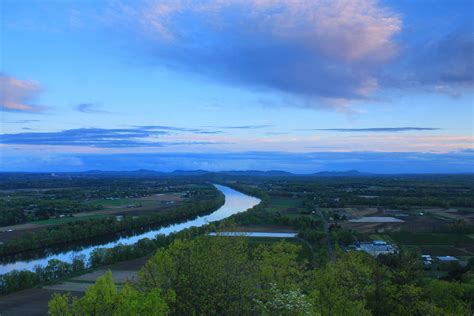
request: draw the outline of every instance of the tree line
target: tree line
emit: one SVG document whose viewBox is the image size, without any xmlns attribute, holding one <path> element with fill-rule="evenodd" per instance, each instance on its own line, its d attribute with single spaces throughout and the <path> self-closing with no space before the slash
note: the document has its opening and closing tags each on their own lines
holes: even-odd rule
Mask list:
<svg viewBox="0 0 474 316">
<path fill-rule="evenodd" d="M 176 240 L 168 247 L 160 248 L 140 271 L 137 282 L 127 284 L 119 291 L 109 273 L 99 279 L 83 298 L 74 298 L 69 295 L 55 295 L 49 303 L 49 315 L 323 315 L 469 315 L 473 314 L 474 290 L 474 272 L 471 265 L 459 281 L 435 280 L 426 277 L 416 254 L 405 252 L 379 260 L 360 252 L 339 253 L 337 259 L 314 269 L 298 256 L 302 247 L 283 242 L 251 248 L 244 237 L 212 237 L 204 236 L 192 239 Z M 152 310 L 149 306 L 155 306 L 156 310 Z"/>
<path fill-rule="evenodd" d="M 200 215 L 207 214 L 215 210 L 224 203 L 224 195 L 216 189 L 213 189 L 213 195 L 196 199 L 183 205 L 174 207 L 168 210 L 151 215 L 144 216 L 136 218 L 130 217 L 126 217 L 122 220 L 118 221 L 114 218 L 108 218 L 89 220 L 79 220 L 56 226 L 40 231 L 32 233 L 28 233 L 18 238 L 13 239 L 1 245 L 0 246 L 0 255 L 8 255 L 41 248 L 48 247 L 53 245 L 66 243 L 132 230 L 134 229 L 177 222 L 190 219 Z"/>
</svg>

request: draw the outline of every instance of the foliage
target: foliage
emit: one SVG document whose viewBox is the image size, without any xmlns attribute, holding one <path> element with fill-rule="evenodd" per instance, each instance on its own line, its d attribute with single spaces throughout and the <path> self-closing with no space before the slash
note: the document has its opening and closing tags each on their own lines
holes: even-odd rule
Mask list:
<svg viewBox="0 0 474 316">
<path fill-rule="evenodd" d="M 199 198 L 192 203 L 188 203 L 156 214 L 136 218 L 132 217 L 125 217 L 123 221 L 118 221 L 114 218 L 109 218 L 71 222 L 34 233 L 26 234 L 21 237 L 11 240 L 0 246 L 0 255 L 12 254 L 45 247 L 61 243 L 66 243 L 111 234 L 139 229 L 146 227 L 161 225 L 188 220 L 200 215 L 208 214 L 221 206 L 224 202 L 224 196 L 216 189 L 212 189 L 212 195 Z"/>
<path fill-rule="evenodd" d="M 116 315 L 110 306 L 123 308 L 132 316 L 139 307 L 144 309 L 141 299 L 158 294 L 160 307 L 165 305 L 170 315 L 331 315 L 470 315 L 472 311 L 471 299 L 474 294 L 474 278 L 466 271 L 464 282 L 452 282 L 426 279 L 418 265 L 411 263 L 413 253 L 407 252 L 395 257 L 388 257 L 378 261 L 366 254 L 358 252 L 340 253 L 336 259 L 317 269 L 312 269 L 297 259 L 300 247 L 283 242 L 251 249 L 243 237 L 198 237 L 191 239 L 176 239 L 169 247 L 159 249 L 141 270 L 137 284 L 126 286 L 118 293 L 110 276 L 105 276 L 80 300 L 57 296 L 50 302 L 50 312 L 54 315 L 69 315 L 55 311 L 65 307 L 68 312 L 80 307 L 83 314 L 97 313 L 95 302 L 104 302 L 99 313 L 105 315 Z M 140 311 L 146 316 L 146 311 Z"/>
<path fill-rule="evenodd" d="M 54 316 L 85 315 L 123 316 L 134 315 L 167 315 L 169 310 L 163 298 L 159 289 L 154 289 L 146 293 L 142 293 L 127 283 L 119 292 L 112 278 L 112 273 L 109 271 L 97 279 L 96 283 L 87 290 L 84 297 L 80 299 L 71 297 L 70 294 L 54 294 L 48 305 L 49 309 L 49 315 Z"/>
<path fill-rule="evenodd" d="M 83 257 L 75 257 L 72 264 L 55 259 L 51 259 L 45 267 L 36 266 L 34 272 L 24 270 L 20 271 L 15 270 L 0 276 L 0 295 L 11 293 L 20 290 L 33 287 L 43 282 L 53 280 L 81 270 L 83 269 L 85 265 Z"/>
</svg>

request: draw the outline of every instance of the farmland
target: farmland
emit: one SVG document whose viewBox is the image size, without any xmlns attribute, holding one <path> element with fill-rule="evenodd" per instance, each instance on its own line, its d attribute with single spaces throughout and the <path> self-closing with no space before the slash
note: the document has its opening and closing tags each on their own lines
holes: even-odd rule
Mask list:
<svg viewBox="0 0 474 316">
<path fill-rule="evenodd" d="M 164 255 L 168 252 L 182 256 L 181 250 L 197 251 L 193 259 L 205 269 L 218 270 L 214 260 L 208 260 L 205 254 L 228 263 L 220 254 L 232 251 L 246 268 L 249 276 L 257 272 L 250 266 L 265 266 L 278 257 L 287 258 L 277 264 L 289 264 L 300 273 L 330 273 L 331 267 L 349 258 L 355 262 L 371 260 L 369 266 L 378 265 L 395 273 L 393 277 L 386 277 L 388 282 L 399 282 L 396 275 L 403 266 L 390 266 L 398 262 L 412 262 L 417 268 L 417 276 L 412 276 L 420 290 L 431 283 L 427 280 L 440 278 L 447 282 L 465 282 L 474 258 L 474 234 L 472 217 L 474 202 L 471 197 L 473 190 L 471 178 L 463 176 L 415 177 L 345 177 L 339 178 L 222 176 L 213 174 L 204 176 L 167 178 L 121 178 L 89 179 L 98 186 L 93 191 L 84 177 L 73 180 L 74 186 L 65 186 L 63 193 L 56 182 L 65 179 L 47 179 L 48 185 L 37 179 L 22 185 L 18 183 L 1 197 L 9 204 L 12 200 L 22 206 L 22 200 L 42 207 L 28 208 L 26 222 L 1 227 L 6 245 L 23 240 L 27 236 L 32 239 L 18 245 L 42 247 L 43 238 L 76 238 L 79 234 L 86 236 L 121 231 L 125 237 L 132 230 L 146 231 L 145 227 L 154 223 L 165 223 L 164 219 L 186 218 L 187 214 L 198 214 L 214 209 L 221 203 L 211 183 L 218 183 L 246 194 L 257 197 L 262 201 L 245 212 L 241 212 L 195 229 L 189 228 L 173 235 L 143 239 L 136 243 L 99 249 L 92 253 L 88 262 L 80 258 L 71 263 L 52 260 L 43 270 L 35 272 L 33 282 L 29 273 L 12 275 L 10 280 L 25 278 L 38 288 L 11 294 L 0 300 L 0 306 L 18 311 L 14 303 L 28 298 L 35 302 L 37 310 L 45 311 L 49 294 L 54 292 L 63 293 L 70 291 L 80 298 L 110 268 L 114 275 L 115 285 L 119 291 L 127 284 L 126 280 L 133 280 L 132 284 L 144 282 L 139 276 L 145 264 L 157 253 Z M 394 245 L 398 253 L 388 257 L 356 259 L 361 254 L 351 251 L 353 245 L 381 240 Z M 204 237 L 210 232 L 297 233 L 296 238 L 256 237 Z M 42 200 L 53 201 L 61 197 L 62 203 L 85 207 L 71 208 L 66 212 L 53 208 L 48 218 L 43 218 Z M 429 267 L 422 266 L 421 254 L 434 256 L 455 256 L 456 262 L 449 264 L 436 263 Z M 136 187 L 138 193 L 133 193 L 131 187 Z M 55 232 L 46 236 L 43 232 Z M 254 279 L 245 279 L 252 284 Z M 363 269 L 355 266 L 349 269 Z"/>
</svg>

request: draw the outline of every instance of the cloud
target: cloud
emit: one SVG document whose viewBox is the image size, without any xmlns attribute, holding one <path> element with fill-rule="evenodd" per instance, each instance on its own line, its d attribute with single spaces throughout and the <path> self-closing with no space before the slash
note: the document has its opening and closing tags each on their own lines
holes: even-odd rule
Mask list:
<svg viewBox="0 0 474 316">
<path fill-rule="evenodd" d="M 170 126 L 152 125 L 148 125 L 146 126 L 134 126 L 137 128 L 147 130 L 160 130 L 178 132 L 188 132 L 196 134 L 220 134 L 224 133 L 222 131 L 210 130 L 203 129 L 199 128 L 189 128 Z"/>
<path fill-rule="evenodd" d="M 380 128 L 338 128 L 316 129 L 296 129 L 294 130 L 301 131 L 326 131 L 347 132 L 394 132 L 417 131 L 429 131 L 440 130 L 440 128 L 424 127 L 384 127 Z"/>
<path fill-rule="evenodd" d="M 402 68 L 402 73 L 393 75 L 387 81 L 387 86 L 392 84 L 399 88 L 424 89 L 434 92 L 458 96 L 464 89 L 472 89 L 474 85 L 474 33 L 471 26 L 462 30 L 458 30 L 443 37 L 432 39 L 420 45 L 416 45 L 412 48 L 410 60 L 406 68 Z"/>
<path fill-rule="evenodd" d="M 164 153 L 142 154 L 95 154 L 59 155 L 53 156 L 46 154 L 48 158 L 46 162 L 41 156 L 7 157 L 8 163 L 0 165 L 0 169 L 4 171 L 69 171 L 102 170 L 127 170 L 148 169 L 161 171 L 186 170 L 202 169 L 211 171 L 232 170 L 281 170 L 299 173 L 311 173 L 321 171 L 335 171 L 358 170 L 363 172 L 386 173 L 390 174 L 403 173 L 445 173 L 474 172 L 474 153 L 467 151 L 460 151 L 438 154 L 434 153 L 394 152 L 381 153 L 377 152 L 347 152 L 341 153 L 333 152 L 301 153 L 267 152 L 208 153 Z M 49 163 L 52 161 L 63 161 L 60 163 Z"/>
<path fill-rule="evenodd" d="M 89 128 L 80 128 L 60 131 L 56 132 L 33 132 L 10 134 L 0 134 L 0 143 L 5 144 L 28 145 L 51 145 L 74 146 L 85 146 L 107 148 L 136 147 L 142 147 L 146 146 L 153 147 L 160 147 L 163 145 L 159 142 L 143 141 L 143 139 L 152 136 L 162 135 L 167 133 L 160 131 L 155 132 L 137 129 L 111 129 Z"/>
<path fill-rule="evenodd" d="M 0 73 L 0 110 L 4 111 L 19 112 L 38 112 L 45 109 L 44 107 L 33 103 L 42 90 L 38 84 L 32 81 L 22 80 Z"/>
<path fill-rule="evenodd" d="M 85 113 L 98 114 L 102 114 L 111 113 L 100 109 L 98 105 L 91 103 L 83 103 L 75 106 L 75 109 L 80 112 Z"/>
<path fill-rule="evenodd" d="M 194 145 L 219 144 L 219 142 L 207 141 L 156 141 L 156 137 L 168 135 L 169 132 L 148 127 L 139 127 L 135 128 L 114 129 L 88 128 L 72 129 L 54 132 L 28 132 L 12 134 L 0 134 L 0 144 L 11 145 L 41 145 L 64 146 L 96 147 L 97 148 L 127 148 L 150 147 L 158 147 L 184 145 Z"/>
<path fill-rule="evenodd" d="M 230 129 L 235 129 L 239 130 L 250 129 L 261 129 L 265 128 L 272 127 L 272 125 L 242 125 L 238 126 L 210 126 L 215 128 Z"/>
<path fill-rule="evenodd" d="M 373 0 L 348 1 L 344 0 L 327 1 L 323 0 L 307 1 L 290 0 L 206 1 L 194 1 L 177 0 L 168 2 L 148 1 L 132 7 L 123 3 L 116 8 L 117 14 L 125 19 L 128 25 L 132 24 L 147 36 L 146 44 L 154 62 L 167 65 L 180 70 L 195 72 L 228 83 L 239 84 L 257 89 L 269 89 L 311 100 L 311 106 L 323 103 L 332 107 L 342 107 L 350 101 L 370 98 L 379 86 L 378 74 L 381 67 L 397 53 L 398 46 L 394 39 L 402 27 L 401 15 Z"/>
<path fill-rule="evenodd" d="M 38 122 L 41 120 L 32 119 L 30 120 L 24 120 L 8 121 L 2 121 L 2 123 L 16 124 L 20 124 L 31 123 Z"/>
</svg>

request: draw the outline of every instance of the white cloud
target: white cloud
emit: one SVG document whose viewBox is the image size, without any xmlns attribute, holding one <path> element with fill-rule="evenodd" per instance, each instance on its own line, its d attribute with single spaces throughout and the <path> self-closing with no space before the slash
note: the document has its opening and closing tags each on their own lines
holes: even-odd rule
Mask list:
<svg viewBox="0 0 474 316">
<path fill-rule="evenodd" d="M 0 74 L 0 109 L 6 111 L 31 112 L 43 111 L 44 107 L 37 105 L 31 103 L 38 95 L 42 90 L 38 84 L 32 81 L 27 81 Z"/>
</svg>

